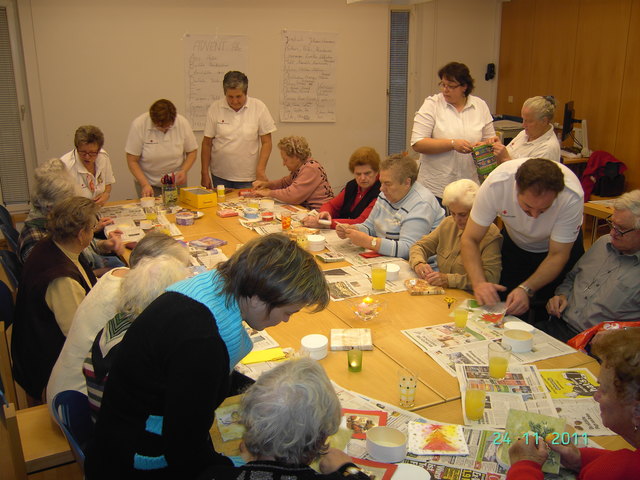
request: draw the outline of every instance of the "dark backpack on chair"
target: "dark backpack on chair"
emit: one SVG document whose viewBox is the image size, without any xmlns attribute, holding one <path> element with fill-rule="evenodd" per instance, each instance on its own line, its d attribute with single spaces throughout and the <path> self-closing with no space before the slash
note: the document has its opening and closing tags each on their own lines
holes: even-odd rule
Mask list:
<svg viewBox="0 0 640 480">
<path fill-rule="evenodd" d="M 621 171 L 624 164 L 613 162 L 607 162 L 604 167 L 601 167 L 594 187 L 593 194 L 604 197 L 620 196 L 624 191 L 625 181 L 625 175 Z"/>
</svg>

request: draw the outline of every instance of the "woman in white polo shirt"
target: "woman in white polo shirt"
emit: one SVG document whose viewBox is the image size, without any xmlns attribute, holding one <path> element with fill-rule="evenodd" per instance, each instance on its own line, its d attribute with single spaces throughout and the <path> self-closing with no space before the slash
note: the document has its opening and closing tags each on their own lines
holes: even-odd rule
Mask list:
<svg viewBox="0 0 640 480">
<path fill-rule="evenodd" d="M 79 185 L 79 195 L 93 200 L 101 205 L 108 201 L 112 186 L 115 181 L 109 156 L 102 148 L 104 144 L 104 134 L 98 127 L 91 125 L 79 126 L 75 133 L 74 140 L 75 148 L 60 158 L 74 179 L 75 183 Z"/>
<path fill-rule="evenodd" d="M 472 147 L 482 142 L 492 142 L 496 140 L 492 116 L 486 103 L 480 98 L 470 95 L 474 87 L 474 81 L 467 66 L 461 63 L 451 62 L 440 69 L 438 73 L 441 93 L 426 98 L 422 106 L 415 116 L 411 140 L 412 148 L 420 154 L 420 166 L 418 182 L 426 187 L 441 201 L 444 189 L 449 183 L 464 178 L 470 179 L 478 183 L 478 177 L 471 153 Z"/>
<path fill-rule="evenodd" d="M 125 147 L 128 166 L 136 181 L 136 189 L 139 196 L 157 196 L 161 194 L 161 179 L 166 174 L 175 174 L 175 184 L 179 186 L 186 184 L 188 171 L 192 167 L 197 155 L 197 143 L 190 124 L 186 118 L 176 112 L 176 108 L 170 100 L 160 99 L 153 103 L 148 112 L 141 115 L 132 122 Z"/>
<path fill-rule="evenodd" d="M 552 122 L 555 111 L 555 99 L 551 96 L 537 96 L 527 99 L 524 103 L 521 111 L 524 129 L 506 146 L 499 142 L 493 144 L 493 152 L 500 162 L 518 158 L 543 158 L 554 161 L 559 163 L 561 153 L 560 144 L 555 134 Z"/>
</svg>

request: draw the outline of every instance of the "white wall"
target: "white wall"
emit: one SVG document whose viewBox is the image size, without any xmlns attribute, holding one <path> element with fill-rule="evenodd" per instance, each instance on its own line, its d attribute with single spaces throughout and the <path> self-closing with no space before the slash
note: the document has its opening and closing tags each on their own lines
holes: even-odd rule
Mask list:
<svg viewBox="0 0 640 480">
<path fill-rule="evenodd" d="M 489 81 L 484 80 L 487 63 L 498 64 L 499 54 L 501 7 L 503 0 L 435 0 L 431 2 L 416 5 L 414 18 L 417 28 L 415 32 L 416 55 L 410 69 L 414 86 L 409 99 L 408 111 L 414 113 L 420 107 L 427 96 L 439 93 L 437 71 L 448 62 L 457 61 L 467 65 L 475 82 L 474 95 L 478 96 L 486 101 L 492 113 L 496 113 L 497 77 Z"/>
<path fill-rule="evenodd" d="M 38 163 L 72 150 L 74 129 L 83 124 L 95 124 L 104 131 L 116 178 L 111 199 L 116 200 L 135 197 L 133 181 L 126 165 L 124 147 L 130 122 L 159 97 L 174 100 L 179 112 L 185 109 L 182 39 L 183 34 L 236 34 L 249 36 L 249 94 L 265 101 L 276 121 L 278 130 L 274 135 L 274 145 L 281 137 L 293 134 L 307 136 L 315 158 L 323 164 L 336 191 L 350 178 L 346 164 L 350 153 L 359 146 L 370 145 L 384 155 L 386 151 L 388 43 L 389 6 L 379 4 L 347 5 L 345 0 L 126 0 L 18 0 L 19 13 Z M 467 63 L 478 82 L 477 93 L 491 104 L 495 89 L 483 83 L 484 68 L 489 61 L 497 62 L 497 31 L 493 32 L 500 0 L 436 0 L 431 3 L 415 6 L 412 27 L 419 40 L 412 48 L 413 59 L 411 97 L 408 110 L 410 119 L 425 97 L 436 90 L 436 72 L 441 65 L 453 59 Z M 281 78 L 281 29 L 338 32 L 337 69 L 337 121 L 333 123 L 279 123 L 278 107 Z M 286 173 L 275 147 L 266 173 L 271 178 L 278 178 Z M 189 174 L 189 185 L 199 184 L 199 158 Z"/>
</svg>

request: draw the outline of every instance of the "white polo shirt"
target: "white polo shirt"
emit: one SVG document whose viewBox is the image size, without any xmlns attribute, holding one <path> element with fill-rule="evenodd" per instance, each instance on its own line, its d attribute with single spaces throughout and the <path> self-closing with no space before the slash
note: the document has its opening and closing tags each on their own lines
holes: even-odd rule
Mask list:
<svg viewBox="0 0 640 480">
<path fill-rule="evenodd" d="M 244 106 L 237 112 L 231 108 L 224 97 L 212 103 L 208 111 L 204 132 L 205 136 L 213 139 L 212 145 L 210 171 L 215 176 L 232 181 L 252 181 L 256 179 L 256 169 L 258 162 L 261 145 L 260 136 L 276 131 L 275 123 L 269 111 L 264 103 L 258 99 L 248 97 Z"/>
<path fill-rule="evenodd" d="M 470 216 L 480 226 L 488 227 L 496 217 L 500 216 L 509 235 L 517 246 L 529 252 L 540 253 L 549 251 L 549 239 L 562 243 L 570 243 L 576 241 L 583 219 L 584 194 L 579 180 L 569 168 L 562 164 L 556 164 L 563 171 L 565 187 L 558 195 L 549 209 L 536 218 L 528 216 L 518 204 L 515 177 L 516 169 L 529 158 L 524 158 L 505 162 L 493 171 L 479 188 Z"/>
<path fill-rule="evenodd" d="M 161 186 L 160 178 L 165 175 L 176 171 L 183 164 L 186 153 L 197 150 L 198 146 L 191 126 L 187 119 L 178 113 L 175 122 L 165 134 L 155 127 L 147 111 L 135 119 L 131 124 L 125 148 L 126 152 L 132 155 L 140 156 L 140 166 L 149 184 L 157 187 Z"/>
<path fill-rule="evenodd" d="M 77 148 L 60 157 L 62 161 L 73 178 L 80 188 L 79 195 L 90 199 L 95 198 L 104 192 L 106 186 L 115 183 L 115 181 L 109 156 L 105 150 L 101 149 L 98 154 L 95 160 L 95 168 L 96 172 L 95 176 L 87 170 L 77 152 Z"/>
<path fill-rule="evenodd" d="M 442 93 L 427 98 L 415 116 L 411 139 L 412 146 L 423 138 L 445 139 L 463 139 L 468 141 L 472 144 L 495 135 L 492 116 L 486 103 L 481 99 L 472 95 L 467 96 L 467 102 L 462 111 L 458 112 L 454 106 L 447 103 Z M 452 150 L 437 154 L 420 154 L 420 168 L 418 178 L 418 182 L 431 190 L 434 195 L 441 197 L 444 189 L 449 183 L 463 178 L 479 182 L 476 169 L 471 154 L 463 154 Z"/>
<path fill-rule="evenodd" d="M 550 126 L 549 130 L 535 140 L 529 141 L 524 129 L 506 146 L 510 157 L 513 159 L 524 158 L 545 158 L 556 162 L 560 162 L 561 153 L 560 144 L 555 134 L 553 127 Z"/>
</svg>

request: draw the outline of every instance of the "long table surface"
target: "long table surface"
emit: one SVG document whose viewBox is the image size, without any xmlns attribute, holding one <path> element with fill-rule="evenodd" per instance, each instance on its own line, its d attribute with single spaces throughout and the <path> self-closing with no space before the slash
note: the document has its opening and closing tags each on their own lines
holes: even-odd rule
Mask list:
<svg viewBox="0 0 640 480">
<path fill-rule="evenodd" d="M 382 294 L 379 298 L 385 302 L 384 310 L 376 319 L 366 322 L 356 318 L 348 301 L 332 301 L 326 310 L 316 313 L 302 311 L 292 316 L 290 321 L 268 329 L 268 333 L 283 347 L 291 347 L 298 351 L 303 336 L 313 333 L 319 333 L 329 337 L 331 328 L 372 328 L 374 350 L 363 352 L 363 371 L 356 373 L 347 370 L 346 351 L 331 351 L 320 362 L 332 380 L 344 388 L 355 391 L 379 400 L 397 405 L 399 401 L 396 383 L 397 369 L 402 366 L 415 370 L 419 377 L 415 406 L 412 410 L 427 418 L 445 422 L 462 423 L 460 392 L 457 379 L 444 372 L 441 367 L 403 334 L 400 330 L 451 322 L 450 311 L 442 295 L 411 296 L 406 292 Z M 238 244 L 244 243 L 255 237 L 256 233 L 240 224 L 238 217 L 222 218 L 216 215 L 217 206 L 199 210 L 205 214 L 191 226 L 179 226 L 186 241 L 208 236 L 224 239 L 229 243 L 221 249 L 228 256 L 232 255 Z M 540 361 L 535 363 L 540 368 L 564 368 L 585 367 L 597 374 L 599 366 L 591 357 L 579 352 Z M 606 437 L 595 437 L 595 441 L 608 448 L 628 448 L 628 444 L 618 436 Z M 468 292 L 448 288 L 445 296 L 452 296 L 458 301 L 473 297 Z M 321 264 L 323 269 L 335 268 L 346 263 L 333 264 Z M 233 200 L 237 198 L 234 193 L 229 193 L 226 200 Z"/>
</svg>

